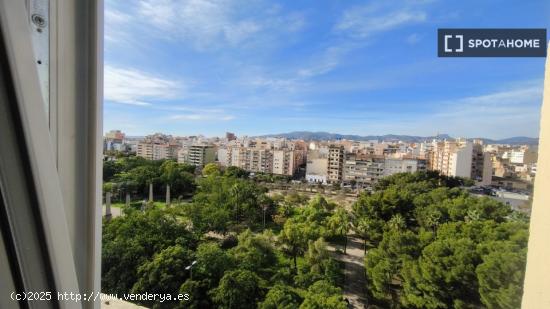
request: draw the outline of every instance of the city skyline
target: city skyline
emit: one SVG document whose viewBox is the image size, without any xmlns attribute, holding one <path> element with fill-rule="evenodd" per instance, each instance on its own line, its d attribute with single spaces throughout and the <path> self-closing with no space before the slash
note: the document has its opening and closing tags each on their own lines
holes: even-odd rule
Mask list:
<svg viewBox="0 0 550 309">
<path fill-rule="evenodd" d="M 233 132 L 227 131 L 222 134 L 216 135 L 208 135 L 200 133 L 194 134 L 184 134 L 161 132 L 149 132 L 139 135 L 128 134 L 119 129 L 112 129 L 103 131 L 103 138 L 109 138 L 116 134 L 121 134 L 120 140 L 127 139 L 141 139 L 156 135 L 167 135 L 178 138 L 199 137 L 203 137 L 207 139 L 226 138 L 229 134 L 239 139 L 282 139 L 291 141 L 295 140 L 314 141 L 337 141 L 341 140 L 356 141 L 371 141 L 390 142 L 394 141 L 415 142 L 421 142 L 433 140 L 454 140 L 458 139 L 479 140 L 492 144 L 534 145 L 538 145 L 538 138 L 523 136 L 512 136 L 500 139 L 492 139 L 481 136 L 454 136 L 444 133 L 438 133 L 432 136 L 428 136 L 387 134 L 377 135 L 366 135 L 344 134 L 320 131 L 295 131 L 282 133 L 258 135 L 237 135 Z"/>
<path fill-rule="evenodd" d="M 121 129 L 131 135 L 145 135 L 156 131 L 179 135 L 222 136 L 227 130 L 242 135 L 276 134 L 294 131 L 324 131 L 345 134 L 370 135 L 397 134 L 432 136 L 439 132 L 453 136 L 480 137 L 498 139 L 516 136 L 537 137 L 542 96 L 543 59 L 444 59 L 436 57 L 436 28 L 449 27 L 498 27 L 507 28 L 549 27 L 550 5 L 543 1 L 513 4 L 495 9 L 494 1 L 449 3 L 438 1 L 400 1 L 382 4 L 353 1 L 342 3 L 327 1 L 315 6 L 308 2 L 272 4 L 266 1 L 252 1 L 237 5 L 234 1 L 153 1 L 120 2 L 106 1 L 105 50 L 105 117 L 104 130 Z"/>
</svg>

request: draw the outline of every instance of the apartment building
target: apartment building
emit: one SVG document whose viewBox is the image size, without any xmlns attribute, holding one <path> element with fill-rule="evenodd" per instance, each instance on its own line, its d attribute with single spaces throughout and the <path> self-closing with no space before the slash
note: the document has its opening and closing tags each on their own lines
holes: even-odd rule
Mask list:
<svg viewBox="0 0 550 309">
<path fill-rule="evenodd" d="M 307 155 L 306 170 L 306 180 L 311 183 L 317 183 L 326 184 L 328 181 L 328 170 L 329 162 L 328 155 L 328 148 L 315 149 L 317 147 L 311 146 L 312 149 L 308 151 Z"/>
<path fill-rule="evenodd" d="M 484 151 L 483 142 L 480 140 L 474 140 L 473 144 L 472 155 L 472 159 L 471 178 L 476 181 L 477 185 L 487 186 L 491 185 L 492 173 L 493 175 L 491 154 Z"/>
<path fill-rule="evenodd" d="M 177 158 L 177 153 L 179 149 L 179 145 L 171 144 L 159 144 L 147 142 L 139 142 L 137 145 L 136 155 L 144 158 L 150 160 L 175 159 Z"/>
<path fill-rule="evenodd" d="M 228 155 L 229 159 L 230 157 L 229 164 L 231 166 L 235 166 L 251 172 L 272 173 L 273 157 L 273 152 L 269 149 L 262 148 L 258 147 L 242 147 L 239 146 L 235 147 L 230 147 Z"/>
<path fill-rule="evenodd" d="M 226 132 L 226 136 L 225 136 L 227 141 L 232 141 L 237 139 L 236 135 L 234 133 L 230 132 Z"/>
<path fill-rule="evenodd" d="M 450 176 L 470 178 L 476 181 L 478 185 L 488 185 L 491 183 L 492 171 L 491 155 L 484 151 L 482 142 L 476 139 L 474 142 L 463 139 L 458 139 L 454 141 L 434 141 L 432 145 L 431 150 L 428 155 L 428 169 L 438 171 L 444 175 Z"/>
<path fill-rule="evenodd" d="M 216 157 L 216 161 L 217 161 L 219 165 L 227 167 L 228 166 L 230 166 L 229 161 L 230 157 L 229 156 L 230 154 L 228 148 L 219 148 L 217 151 Z"/>
<path fill-rule="evenodd" d="M 214 146 L 210 145 L 193 145 L 181 149 L 178 153 L 178 163 L 184 163 L 200 167 L 204 167 L 206 164 L 215 162 L 216 158 L 216 150 Z"/>
<path fill-rule="evenodd" d="M 299 167 L 305 163 L 305 152 L 303 142 L 292 142 L 282 139 L 260 139 L 258 138 L 252 139 L 244 137 L 238 140 L 228 141 L 217 150 L 217 162 L 223 166 L 235 166 L 251 172 L 258 172 L 275 174 L 293 176 Z"/>
<path fill-rule="evenodd" d="M 413 173 L 413 172 L 426 170 L 426 159 L 410 158 L 392 158 L 379 155 L 369 155 L 354 153 L 348 153 L 344 162 L 343 183 L 350 184 L 354 183 L 361 187 L 371 185 L 383 177 L 389 176 L 398 173 Z"/>
<path fill-rule="evenodd" d="M 413 173 L 419 171 L 426 171 L 426 160 L 417 158 L 385 158 L 384 163 L 384 171 L 383 176 L 389 176 L 398 173 Z"/>
<path fill-rule="evenodd" d="M 172 136 L 159 133 L 155 133 L 155 134 L 147 136 L 142 140 L 137 143 L 136 150 L 136 155 L 144 158 L 150 160 L 177 159 L 178 155 L 178 150 L 182 147 Z"/>
<path fill-rule="evenodd" d="M 328 170 L 327 181 L 330 183 L 339 183 L 342 181 L 345 150 L 343 145 L 333 145 L 335 144 L 329 146 L 328 153 Z"/>
<path fill-rule="evenodd" d="M 380 178 L 384 176 L 384 172 L 385 160 L 383 156 L 361 154 L 355 153 L 350 153 L 346 155 L 343 167 L 343 175 L 342 182 L 348 184 L 356 184 L 361 187 L 372 184 Z"/>
<path fill-rule="evenodd" d="M 296 169 L 295 160 L 295 152 L 291 150 L 283 149 L 279 150 L 273 150 L 273 158 L 272 173 L 275 174 L 293 176 Z"/>
<path fill-rule="evenodd" d="M 471 177 L 471 170 L 473 150 L 473 144 L 467 140 L 461 139 L 454 141 L 434 141 L 433 144 L 431 153 L 429 155 L 429 169 L 439 171 L 442 175 L 461 177 Z"/>
<path fill-rule="evenodd" d="M 118 130 L 111 130 L 104 134 L 106 139 L 122 141 L 125 137 L 125 135 L 122 131 Z"/>
<path fill-rule="evenodd" d="M 505 153 L 503 157 L 509 159 L 510 163 L 517 164 L 532 164 L 537 162 L 537 149 L 534 147 L 524 146 L 517 149 L 515 149 Z"/>
</svg>

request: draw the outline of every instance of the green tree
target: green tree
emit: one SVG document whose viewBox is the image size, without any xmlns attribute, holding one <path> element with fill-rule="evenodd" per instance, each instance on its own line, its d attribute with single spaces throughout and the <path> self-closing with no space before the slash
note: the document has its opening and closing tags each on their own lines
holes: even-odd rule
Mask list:
<svg viewBox="0 0 550 309">
<path fill-rule="evenodd" d="M 116 185 L 115 183 L 110 182 L 106 182 L 104 183 L 103 184 L 103 188 L 102 188 L 104 193 L 109 192 L 113 193 L 115 191 Z"/>
<path fill-rule="evenodd" d="M 219 166 L 215 163 L 207 163 L 202 170 L 202 175 L 205 176 L 209 176 L 213 175 L 216 176 L 220 175 L 220 170 Z"/>
<path fill-rule="evenodd" d="M 233 270 L 225 273 L 218 287 L 212 290 L 212 298 L 218 308 L 237 309 L 256 308 L 259 301 L 263 298 L 264 292 L 264 283 L 254 272 L 247 270 Z"/>
<path fill-rule="evenodd" d="M 194 279 L 198 278 L 204 280 L 208 289 L 212 288 L 218 285 L 219 280 L 222 278 L 225 272 L 234 268 L 236 263 L 236 261 L 225 251 L 221 249 L 217 243 L 209 242 L 205 243 L 201 243 L 198 247 L 196 253 L 196 259 L 197 263 L 194 267 Z"/>
<path fill-rule="evenodd" d="M 402 301 L 404 305 L 419 308 L 452 308 L 479 307 L 480 301 L 478 290 L 478 283 L 475 270 L 480 261 L 480 257 L 476 251 L 476 245 L 472 240 L 465 238 L 446 238 L 437 240 L 425 247 L 417 262 L 407 262 L 403 268 L 404 286 Z"/>
<path fill-rule="evenodd" d="M 308 240 L 313 239 L 318 239 L 319 234 L 306 223 L 297 222 L 293 219 L 288 219 L 285 223 L 283 228 L 280 233 L 279 240 L 282 242 L 284 251 L 288 253 L 292 257 L 294 266 L 295 273 L 297 270 L 297 257 L 304 252 L 307 247 Z"/>
<path fill-rule="evenodd" d="M 239 235 L 238 240 L 238 245 L 230 250 L 230 253 L 235 261 L 238 261 L 239 268 L 250 270 L 261 274 L 267 272 L 270 267 L 276 265 L 277 259 L 271 240 L 267 235 L 254 235 L 249 229 Z"/>
<path fill-rule="evenodd" d="M 483 262 L 477 267 L 476 271 L 479 282 L 479 292 L 482 303 L 490 309 L 495 308 L 512 309 L 521 307 L 522 289 L 524 277 L 526 261 L 526 248 L 520 249 L 515 245 L 508 242 L 501 242 L 497 245 L 497 249 L 488 254 L 483 257 Z"/>
<path fill-rule="evenodd" d="M 176 245 L 180 245 L 186 248 L 194 248 L 195 240 L 192 234 L 187 231 L 185 222 L 175 213 L 176 209 L 168 210 L 152 209 L 144 212 L 138 211 L 128 211 L 125 216 L 117 217 L 109 221 L 104 221 L 102 244 L 102 288 L 105 293 L 128 293 L 139 278 L 138 273 L 138 268 L 158 253 L 167 248 Z"/>
<path fill-rule="evenodd" d="M 208 294 L 208 284 L 204 281 L 200 281 L 188 279 L 180 286 L 179 292 L 181 294 L 187 294 L 188 299 L 181 300 L 179 305 L 173 307 L 180 309 L 193 309 L 208 308 L 212 308 L 213 306 L 212 302 Z"/>
<path fill-rule="evenodd" d="M 341 289 L 334 286 L 329 283 L 329 282 L 321 280 L 316 282 L 308 288 L 305 299 L 299 308 L 302 309 L 346 309 L 347 305 L 343 298 Z"/>
<path fill-rule="evenodd" d="M 269 290 L 263 302 L 258 305 L 259 309 L 293 309 L 298 307 L 302 303 L 302 299 L 298 293 L 290 286 L 286 285 L 277 284 Z"/>
<path fill-rule="evenodd" d="M 137 188 L 138 193 L 144 195 L 148 194 L 149 184 L 158 185 L 159 181 L 160 172 L 159 168 L 153 165 L 141 165 L 120 173 L 116 176 L 114 181 L 119 182 L 129 182 L 134 183 Z"/>
<path fill-rule="evenodd" d="M 394 227 L 385 232 L 383 238 L 378 247 L 369 251 L 365 259 L 365 267 L 369 284 L 369 291 L 377 298 L 383 300 L 386 296 L 390 295 L 395 302 L 397 298 L 397 292 L 400 288 L 399 282 L 403 281 L 401 273 L 404 264 L 408 261 L 417 259 L 421 251 L 419 238 L 413 231 L 403 231 L 398 227 Z"/>
<path fill-rule="evenodd" d="M 230 166 L 226 168 L 224 172 L 224 175 L 228 177 L 241 178 L 248 178 L 249 174 L 250 173 L 241 168 L 234 166 Z"/>
<path fill-rule="evenodd" d="M 190 274 L 182 270 L 192 262 L 193 257 L 193 253 L 179 245 L 167 247 L 167 248 L 154 255 L 152 259 L 142 264 L 137 271 L 138 281 L 133 285 L 131 293 L 142 293 L 175 294 Z M 143 304 L 149 305 L 153 305 L 152 301 L 144 301 Z"/>
<path fill-rule="evenodd" d="M 367 242 L 369 238 L 369 223 L 368 219 L 364 217 L 359 217 L 361 218 L 354 218 L 352 221 L 352 227 L 356 235 L 358 235 L 363 241 L 363 245 L 365 255 L 367 251 Z"/>
<path fill-rule="evenodd" d="M 214 225 L 219 232 L 226 232 L 227 228 L 233 226 L 241 226 L 245 224 L 251 226 L 258 226 L 262 224 L 264 211 L 262 207 L 267 207 L 266 218 L 268 218 L 273 208 L 273 204 L 270 198 L 266 195 L 267 189 L 256 184 L 248 180 L 230 177 L 207 177 L 199 180 L 199 189 L 192 202 L 200 209 L 190 209 L 194 213 L 191 215 L 194 225 L 204 227 L 212 226 L 205 217 L 199 215 L 211 213 L 223 220 L 217 221 L 215 223 L 223 223 Z M 207 208 L 207 212 L 201 210 Z M 229 214 L 229 218 L 225 217 Z"/>
<path fill-rule="evenodd" d="M 160 179 L 164 185 L 169 185 L 171 191 L 175 195 L 182 195 L 191 193 L 194 189 L 194 177 L 190 170 L 194 170 L 194 167 L 184 164 L 180 164 L 172 160 L 168 160 L 164 161 L 160 167 Z"/>
<path fill-rule="evenodd" d="M 118 160 L 113 161 L 109 160 L 110 161 L 104 161 L 103 164 L 103 181 L 106 182 L 111 181 L 114 177 L 114 176 L 124 170 L 123 169 L 122 163 L 121 165 Z"/>
<path fill-rule="evenodd" d="M 329 259 L 330 257 L 327 247 L 327 244 L 323 238 L 320 238 L 315 241 L 311 240 L 308 241 L 308 248 L 305 254 L 305 258 L 312 272 L 322 273 L 323 271 L 325 261 Z"/>
<path fill-rule="evenodd" d="M 387 224 L 390 229 L 393 229 L 399 231 L 403 230 L 406 228 L 406 224 L 405 220 L 401 214 L 396 214 L 389 220 Z"/>
<path fill-rule="evenodd" d="M 332 216 L 328 218 L 327 225 L 329 229 L 333 235 L 337 235 L 344 240 L 344 254 L 346 254 L 347 244 L 347 234 L 350 228 L 350 217 L 347 211 L 342 208 L 338 208 L 333 214 Z"/>
</svg>

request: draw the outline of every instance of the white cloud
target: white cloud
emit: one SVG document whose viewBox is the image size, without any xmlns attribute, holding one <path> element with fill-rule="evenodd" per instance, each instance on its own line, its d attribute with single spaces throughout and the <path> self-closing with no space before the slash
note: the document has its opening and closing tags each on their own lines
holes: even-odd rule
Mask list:
<svg viewBox="0 0 550 309">
<path fill-rule="evenodd" d="M 353 37 L 360 38 L 366 38 L 376 34 L 388 31 L 409 24 L 423 22 L 427 20 L 427 13 L 423 10 L 417 9 L 404 4 L 393 7 L 389 7 L 386 5 L 377 3 L 352 8 L 345 11 L 340 21 L 335 27 L 335 31 L 346 33 Z"/>
<path fill-rule="evenodd" d="M 109 6 L 105 10 L 104 16 L 105 22 L 105 31 L 104 38 L 107 42 L 109 46 L 113 43 L 127 42 L 132 38 L 124 30 L 125 26 L 130 24 L 132 20 L 132 16 L 128 14 L 124 13 Z"/>
<path fill-rule="evenodd" d="M 336 68 L 339 64 L 342 57 L 352 48 L 341 46 L 332 46 L 325 50 L 320 58 L 316 60 L 314 64 L 309 67 L 303 68 L 298 71 L 298 75 L 305 78 L 313 77 L 325 74 L 331 71 Z"/>
<path fill-rule="evenodd" d="M 293 92 L 299 89 L 303 83 L 299 79 L 291 77 L 289 78 L 277 78 L 261 76 L 256 76 L 252 78 L 248 78 L 242 83 L 251 85 L 255 87 L 266 88 L 275 91 Z"/>
<path fill-rule="evenodd" d="M 149 24 L 159 31 L 157 35 L 167 36 L 172 39 L 184 40 L 189 44 L 200 49 L 213 48 L 225 45 L 239 46 L 250 41 L 259 40 L 267 35 L 272 35 L 281 31 L 294 32 L 302 29 L 305 23 L 303 16 L 297 13 L 284 14 L 278 10 L 268 9 L 267 4 L 262 1 L 226 0 L 140 0 L 137 13 L 145 23 Z"/>
<path fill-rule="evenodd" d="M 406 38 L 406 42 L 411 45 L 414 45 L 418 43 L 422 38 L 419 34 L 415 33 L 413 33 Z"/>
<path fill-rule="evenodd" d="M 141 0 L 138 13 L 155 26 L 171 35 L 188 39 L 199 47 L 203 48 L 220 41 L 224 41 L 233 44 L 238 44 L 260 30 L 261 26 L 252 20 L 241 20 L 235 17 L 233 10 L 236 3 L 232 1 L 222 0 L 190 0 L 186 1 L 168 0 Z"/>
<path fill-rule="evenodd" d="M 438 109 L 433 113 L 420 121 L 415 122 L 414 126 L 425 132 L 429 130 L 442 132 L 469 137 L 479 137 L 502 138 L 521 135 L 534 136 L 538 135 L 540 116 L 540 109 L 542 101 L 542 81 L 531 81 L 509 85 L 508 89 L 477 96 L 472 96 L 441 102 Z"/>
<path fill-rule="evenodd" d="M 125 13 L 119 11 L 115 9 L 106 9 L 105 12 L 104 19 L 105 17 L 105 23 L 111 25 L 125 23 L 129 22 L 131 20 L 131 16 Z"/>
<path fill-rule="evenodd" d="M 121 68 L 106 65 L 104 73 L 104 92 L 105 100 L 123 104 L 128 104 L 140 106 L 148 106 L 152 104 L 148 100 L 168 99 L 172 99 L 177 97 L 182 94 L 184 87 L 179 82 L 154 76 L 148 73 L 133 69 Z"/>
<path fill-rule="evenodd" d="M 359 109 L 345 112 L 335 110 L 331 115 L 331 120 L 345 120 L 349 133 L 369 135 L 370 134 L 403 134 L 429 136 L 439 133 L 446 133 L 456 137 L 481 137 L 497 139 L 519 136 L 537 137 L 539 132 L 540 112 L 542 101 L 542 80 L 512 83 L 501 89 L 479 95 L 432 102 L 426 106 L 419 104 L 417 110 L 403 109 L 389 109 L 382 111 L 376 111 Z M 313 129 L 326 130 L 332 130 L 343 133 L 341 128 L 326 128 L 326 115 L 315 116 L 309 113 L 303 117 L 299 115 L 280 119 L 300 121 L 324 125 Z M 400 106 L 412 105 L 417 103 L 413 101 L 409 103 L 401 102 Z"/>
</svg>

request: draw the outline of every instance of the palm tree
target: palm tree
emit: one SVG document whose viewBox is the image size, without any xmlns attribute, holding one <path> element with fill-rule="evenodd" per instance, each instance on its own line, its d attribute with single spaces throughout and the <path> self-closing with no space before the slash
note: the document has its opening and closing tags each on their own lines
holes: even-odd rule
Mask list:
<svg viewBox="0 0 550 309">
<path fill-rule="evenodd" d="M 322 268 L 323 262 L 329 258 L 329 253 L 327 249 L 327 244 L 322 236 L 315 241 L 311 240 L 308 241 L 308 248 L 305 254 L 305 257 L 308 262 L 310 266 L 312 271 L 318 273 L 322 273 Z"/>
<path fill-rule="evenodd" d="M 426 220 L 426 224 L 433 229 L 434 234 L 435 233 L 440 222 L 441 214 L 438 212 L 430 212 L 427 216 Z"/>
<path fill-rule="evenodd" d="M 405 228 L 406 226 L 405 220 L 402 215 L 399 214 L 395 214 L 388 222 L 388 224 L 390 227 L 391 228 L 399 231 Z"/>
<path fill-rule="evenodd" d="M 365 217 L 361 217 L 358 219 L 356 219 L 356 222 L 354 226 L 354 230 L 357 235 L 363 239 L 364 245 L 364 253 L 366 253 L 367 249 L 367 243 L 369 228 L 368 219 Z"/>
<path fill-rule="evenodd" d="M 347 234 L 349 230 L 350 226 L 350 217 L 346 210 L 342 208 L 338 208 L 334 214 L 329 218 L 328 223 L 328 227 L 334 234 L 339 235 L 344 238 L 344 254 L 346 254 L 347 244 Z"/>
</svg>

